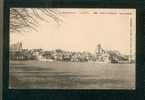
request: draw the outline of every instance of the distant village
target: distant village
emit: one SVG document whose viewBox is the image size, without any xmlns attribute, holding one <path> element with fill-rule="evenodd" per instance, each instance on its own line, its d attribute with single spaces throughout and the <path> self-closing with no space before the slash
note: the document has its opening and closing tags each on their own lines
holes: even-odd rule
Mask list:
<svg viewBox="0 0 145 100">
<path fill-rule="evenodd" d="M 49 51 L 45 51 L 42 49 L 24 49 L 21 42 L 16 42 L 18 43 L 12 44 L 10 46 L 10 50 L 9 52 L 10 56 L 10 60 L 22 61 L 27 60 L 31 60 L 46 61 L 50 62 L 57 61 L 74 62 L 90 62 L 107 63 L 135 63 L 135 57 L 131 57 L 130 55 L 124 55 L 119 52 L 120 51 L 112 50 L 104 50 L 100 44 L 97 45 L 95 50 L 93 54 L 89 52 L 81 52 L 67 51 L 59 49 Z"/>
</svg>

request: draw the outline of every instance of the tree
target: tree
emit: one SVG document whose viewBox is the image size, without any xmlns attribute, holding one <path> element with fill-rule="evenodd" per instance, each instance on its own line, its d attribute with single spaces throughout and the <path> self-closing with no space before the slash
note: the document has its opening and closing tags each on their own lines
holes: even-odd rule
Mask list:
<svg viewBox="0 0 145 100">
<path fill-rule="evenodd" d="M 60 23 L 62 21 L 59 16 L 57 11 L 52 9 L 44 8 L 11 8 L 10 11 L 10 32 L 21 32 L 23 30 L 27 29 L 31 29 L 36 30 L 36 28 L 39 24 L 38 19 L 44 21 L 49 22 L 50 19 L 53 19 L 56 23 Z"/>
</svg>

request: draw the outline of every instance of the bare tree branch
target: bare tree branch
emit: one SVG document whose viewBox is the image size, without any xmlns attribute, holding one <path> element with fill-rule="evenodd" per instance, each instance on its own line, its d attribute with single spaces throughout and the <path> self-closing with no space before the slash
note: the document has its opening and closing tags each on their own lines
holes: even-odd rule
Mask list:
<svg viewBox="0 0 145 100">
<path fill-rule="evenodd" d="M 10 11 L 10 32 L 20 32 L 26 29 L 29 29 L 36 30 L 36 28 L 39 24 L 38 20 L 43 20 L 41 21 L 49 22 L 50 18 L 56 22 L 57 24 L 61 22 L 62 21 L 58 15 L 58 14 L 55 10 L 51 9 L 43 8 L 11 8 Z"/>
</svg>

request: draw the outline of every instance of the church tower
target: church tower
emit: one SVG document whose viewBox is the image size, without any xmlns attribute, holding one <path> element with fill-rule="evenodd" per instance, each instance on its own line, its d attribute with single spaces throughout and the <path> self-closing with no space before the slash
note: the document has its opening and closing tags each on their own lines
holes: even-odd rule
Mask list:
<svg viewBox="0 0 145 100">
<path fill-rule="evenodd" d="M 95 50 L 96 54 L 101 54 L 102 53 L 102 49 L 101 44 L 98 44 L 96 48 L 96 52 Z"/>
</svg>

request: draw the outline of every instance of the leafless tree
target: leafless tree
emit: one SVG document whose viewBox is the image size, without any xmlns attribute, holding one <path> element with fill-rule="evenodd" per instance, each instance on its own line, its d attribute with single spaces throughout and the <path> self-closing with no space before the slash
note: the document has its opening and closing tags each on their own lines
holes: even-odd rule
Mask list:
<svg viewBox="0 0 145 100">
<path fill-rule="evenodd" d="M 27 29 L 31 29 L 36 30 L 36 28 L 39 24 L 39 21 L 37 20 L 41 20 L 44 21 L 49 22 L 49 20 L 53 20 L 57 23 L 60 23 L 62 21 L 59 16 L 57 11 L 52 9 L 44 8 L 11 8 L 10 11 L 10 32 L 21 32 L 23 30 Z"/>
</svg>

